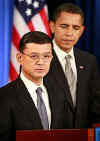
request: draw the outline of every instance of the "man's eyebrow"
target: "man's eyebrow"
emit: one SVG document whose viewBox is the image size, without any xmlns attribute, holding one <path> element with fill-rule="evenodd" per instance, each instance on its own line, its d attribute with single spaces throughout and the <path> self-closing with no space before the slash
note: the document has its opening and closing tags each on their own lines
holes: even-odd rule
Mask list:
<svg viewBox="0 0 100 141">
<path fill-rule="evenodd" d="M 50 51 L 46 52 L 42 53 L 44 54 L 50 54 L 52 52 Z M 41 53 L 34 52 L 29 53 L 32 54 L 39 54 Z"/>
<path fill-rule="evenodd" d="M 76 27 L 81 27 L 81 25 L 72 25 Z"/>
</svg>

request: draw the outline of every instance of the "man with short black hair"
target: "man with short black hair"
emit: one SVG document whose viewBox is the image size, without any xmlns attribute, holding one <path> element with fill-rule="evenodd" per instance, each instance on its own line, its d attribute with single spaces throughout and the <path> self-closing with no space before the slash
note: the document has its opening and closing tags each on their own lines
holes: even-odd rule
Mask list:
<svg viewBox="0 0 100 141">
<path fill-rule="evenodd" d="M 43 129 L 47 130 L 52 129 L 61 129 L 66 128 L 66 124 L 65 101 L 65 96 L 53 86 L 53 84 L 48 85 L 48 83 L 44 82 L 43 77 L 48 73 L 51 61 L 53 56 L 52 55 L 52 42 L 50 38 L 44 33 L 37 31 L 33 31 L 35 32 L 30 32 L 25 34 L 22 38 L 19 45 L 19 51 L 16 56 L 17 60 L 21 67 L 21 71 L 20 75 L 16 80 L 1 88 L 0 89 L 0 141 L 15 141 L 16 139 L 16 130 L 30 130 Z"/>
<path fill-rule="evenodd" d="M 66 117 L 67 124 L 67 128 L 87 128 L 91 127 L 94 123 L 100 123 L 100 110 L 99 112 L 100 106 L 100 75 L 98 70 L 98 66 L 96 62 L 96 58 L 92 55 L 89 54 L 74 47 L 81 36 L 84 30 L 84 14 L 82 10 L 76 5 L 69 3 L 65 3 L 61 5 L 55 10 L 55 11 L 53 19 L 50 23 L 51 30 L 54 36 L 53 43 L 54 47 L 53 52 L 53 58 L 51 64 L 50 70 L 46 77 L 46 78 L 50 84 L 50 80 L 51 80 L 53 84 L 54 81 L 54 86 L 57 87 L 62 90 L 62 94 L 66 94 L 66 105 L 67 119 Z"/>
</svg>

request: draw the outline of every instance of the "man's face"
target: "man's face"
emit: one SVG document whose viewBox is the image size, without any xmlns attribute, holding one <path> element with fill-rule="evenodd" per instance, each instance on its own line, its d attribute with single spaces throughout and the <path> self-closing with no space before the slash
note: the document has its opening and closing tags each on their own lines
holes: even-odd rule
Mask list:
<svg viewBox="0 0 100 141">
<path fill-rule="evenodd" d="M 48 72 L 49 70 L 50 65 L 52 58 L 52 51 L 51 47 L 52 48 L 50 43 L 41 44 L 31 43 L 27 43 L 24 50 L 23 49 L 23 53 L 18 53 L 17 55 L 17 59 L 21 66 L 22 66 L 22 70 L 21 70 L 26 77 L 30 80 L 34 82 L 35 82 L 42 79 Z"/>
<path fill-rule="evenodd" d="M 82 20 L 80 15 L 78 14 L 69 13 L 65 12 L 64 13 L 63 11 L 57 19 L 55 23 L 53 22 L 52 21 L 50 25 L 51 27 L 52 33 L 54 33 L 54 36 L 56 44 L 63 50 L 66 52 L 69 52 L 74 45 L 76 44 L 84 30 L 84 26 L 82 24 Z"/>
</svg>

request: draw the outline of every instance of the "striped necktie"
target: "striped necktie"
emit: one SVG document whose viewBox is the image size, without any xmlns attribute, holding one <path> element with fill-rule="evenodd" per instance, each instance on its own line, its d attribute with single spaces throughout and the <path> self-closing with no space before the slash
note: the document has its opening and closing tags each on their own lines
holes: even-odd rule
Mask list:
<svg viewBox="0 0 100 141">
<path fill-rule="evenodd" d="M 68 56 L 65 56 L 66 61 L 65 70 L 65 75 L 67 79 L 69 86 L 72 98 L 72 100 L 75 107 L 76 101 L 76 82 L 75 75 L 72 69 L 70 61 L 71 57 L 71 55 L 66 55 Z"/>
<path fill-rule="evenodd" d="M 39 87 L 36 89 L 37 97 L 37 109 L 39 113 L 44 130 L 45 129 L 49 129 L 48 118 L 46 108 L 42 98 L 42 89 L 43 88 Z"/>
</svg>

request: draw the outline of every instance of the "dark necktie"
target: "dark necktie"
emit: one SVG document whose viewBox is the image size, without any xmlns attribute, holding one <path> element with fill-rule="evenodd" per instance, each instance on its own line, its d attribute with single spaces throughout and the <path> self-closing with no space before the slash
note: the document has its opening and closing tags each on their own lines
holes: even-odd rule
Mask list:
<svg viewBox="0 0 100 141">
<path fill-rule="evenodd" d="M 65 72 L 66 78 L 67 78 L 70 89 L 71 94 L 74 106 L 76 103 L 76 82 L 75 75 L 72 69 L 70 61 L 71 57 L 72 56 L 68 55 L 64 58 L 66 59 Z"/>
<path fill-rule="evenodd" d="M 48 118 L 46 108 L 42 98 L 42 88 L 40 87 L 38 87 L 36 91 L 37 95 L 37 109 L 39 113 L 44 130 L 45 129 L 49 129 Z"/>
</svg>

